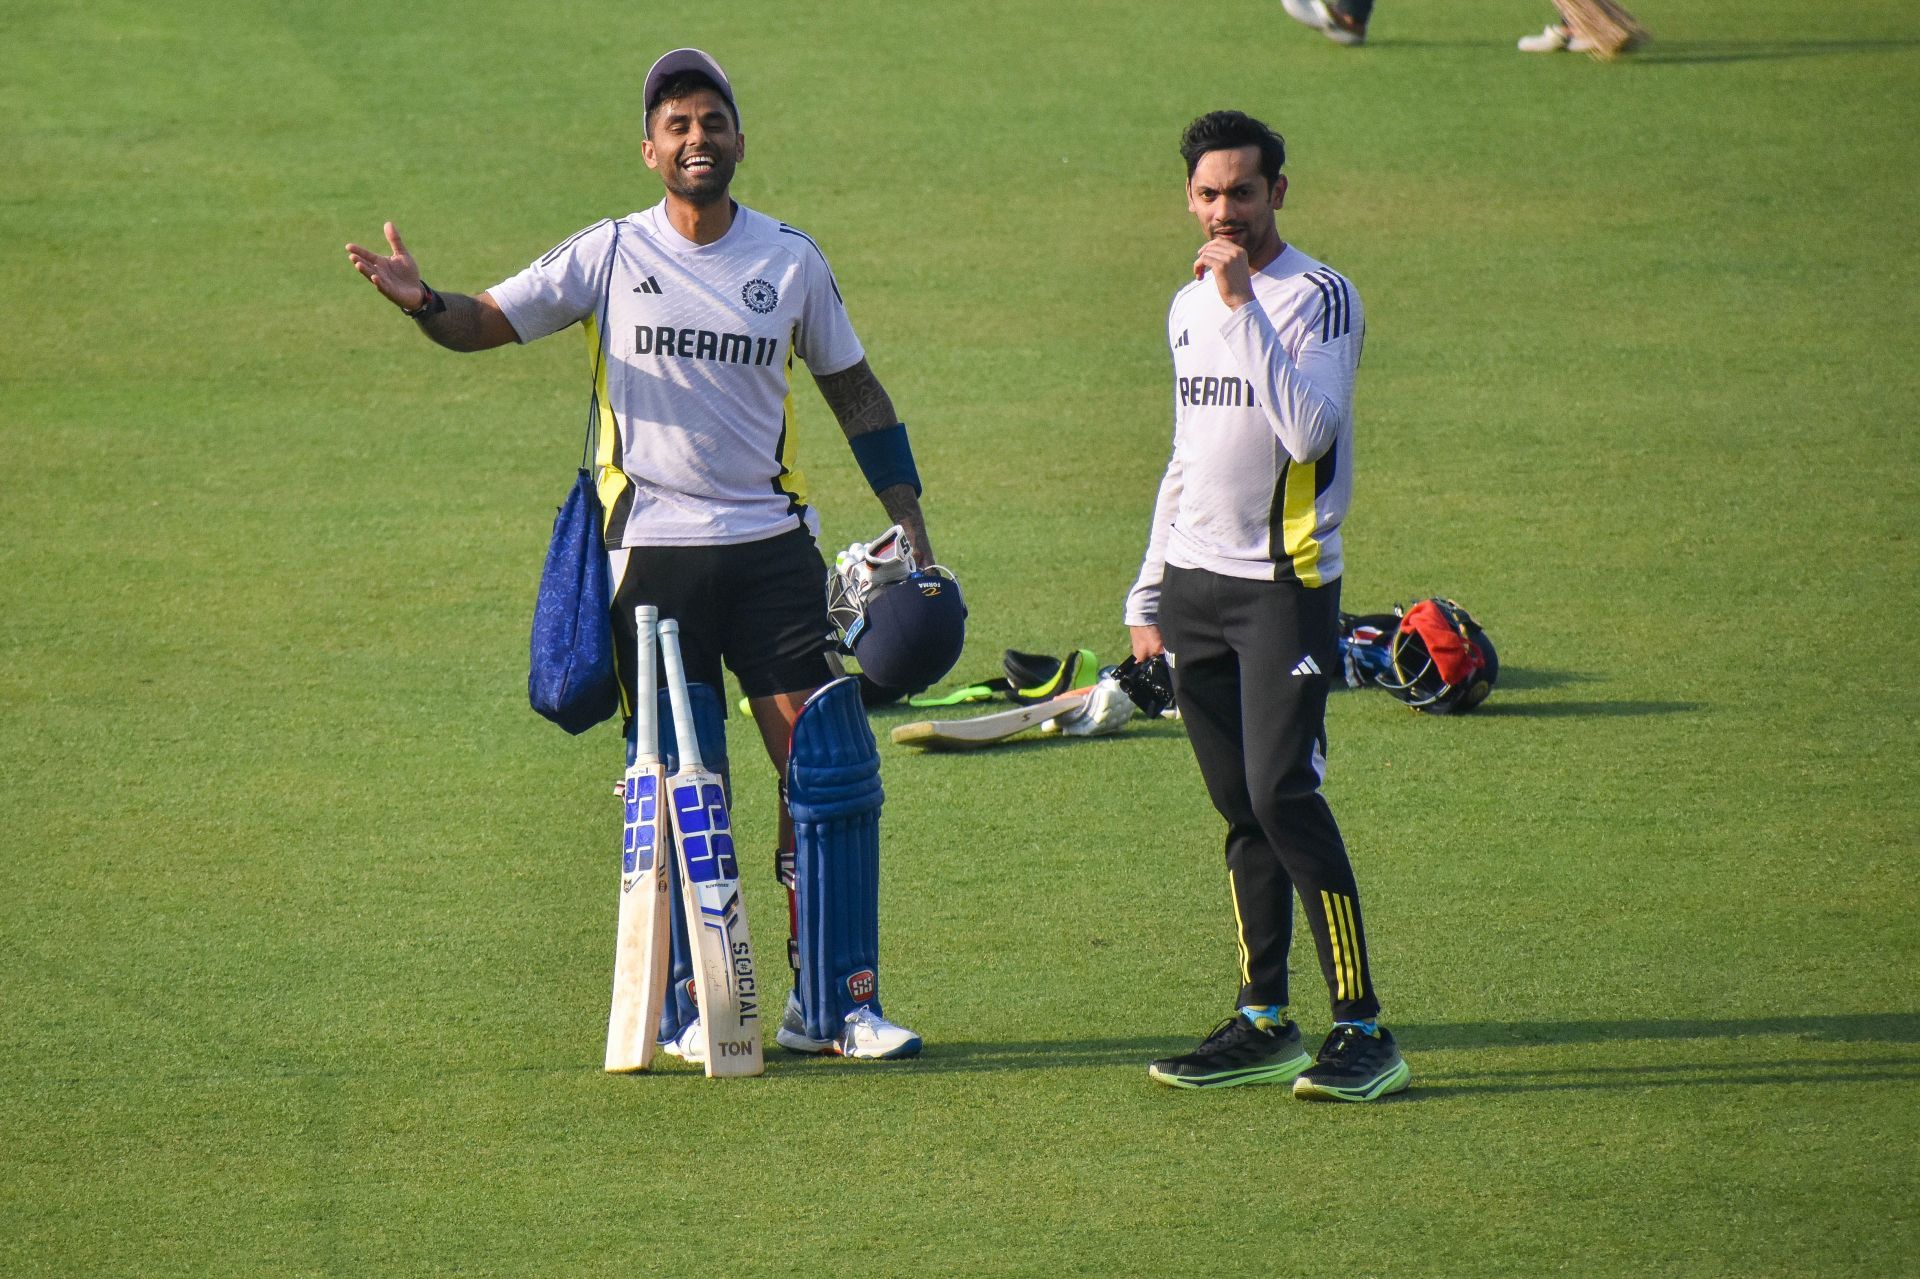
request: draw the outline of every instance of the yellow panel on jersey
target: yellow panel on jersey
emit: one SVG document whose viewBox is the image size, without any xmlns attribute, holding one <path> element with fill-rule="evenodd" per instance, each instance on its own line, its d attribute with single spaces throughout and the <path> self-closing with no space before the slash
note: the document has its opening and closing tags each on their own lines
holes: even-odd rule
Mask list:
<svg viewBox="0 0 1920 1279">
<path fill-rule="evenodd" d="M 599 325 L 596 318 L 590 316 L 582 323 L 594 376 L 593 403 L 599 419 L 593 469 L 594 484 L 602 507 L 603 532 L 611 541 L 613 515 L 619 498 L 631 486 L 628 478 L 619 466 L 620 448 L 619 427 L 608 396 L 608 375 L 602 355 Z"/>
<path fill-rule="evenodd" d="M 1321 587 L 1320 561 L 1321 545 L 1313 536 L 1319 520 L 1315 505 L 1319 461 L 1303 464 L 1288 459 L 1285 468 L 1282 507 L 1282 555 L 1291 562 L 1291 568 L 1301 584 L 1309 588 Z"/>
<path fill-rule="evenodd" d="M 794 359 L 793 347 L 790 343 L 785 369 L 787 390 L 783 403 L 783 426 L 777 450 L 781 470 L 775 481 L 777 489 L 787 496 L 795 510 L 804 508 L 808 498 L 808 487 L 805 478 L 795 464 L 797 460 L 797 433 L 795 426 L 792 371 Z"/>
<path fill-rule="evenodd" d="M 1361 998 L 1365 992 L 1358 936 L 1351 899 L 1343 895 L 1322 890 L 1320 896 L 1327 920 L 1333 955 L 1333 966 L 1336 985 L 1335 996 L 1336 1000 L 1352 1000 Z"/>
<path fill-rule="evenodd" d="M 630 646 L 624 643 L 617 622 L 614 627 L 615 639 L 613 653 L 619 693 L 619 712 L 623 720 L 631 717 L 633 710 L 629 687 L 637 684 L 637 680 L 629 677 L 632 673 L 625 669 L 628 661 L 633 660 Z M 631 552 L 625 548 L 608 548 L 608 555 L 610 574 L 610 599 L 617 596 L 630 560 Z"/>
</svg>

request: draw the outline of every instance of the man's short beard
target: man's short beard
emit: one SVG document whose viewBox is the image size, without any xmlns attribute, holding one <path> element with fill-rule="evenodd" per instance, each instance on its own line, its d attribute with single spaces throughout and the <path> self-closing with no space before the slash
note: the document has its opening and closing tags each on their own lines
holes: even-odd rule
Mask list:
<svg viewBox="0 0 1920 1279">
<path fill-rule="evenodd" d="M 679 198 L 698 207 L 706 207 L 728 200 L 734 168 L 716 161 L 713 173 L 721 175 L 721 180 L 716 184 L 697 179 L 690 180 L 684 172 L 676 170 L 675 179 L 666 181 L 667 190 Z"/>
</svg>

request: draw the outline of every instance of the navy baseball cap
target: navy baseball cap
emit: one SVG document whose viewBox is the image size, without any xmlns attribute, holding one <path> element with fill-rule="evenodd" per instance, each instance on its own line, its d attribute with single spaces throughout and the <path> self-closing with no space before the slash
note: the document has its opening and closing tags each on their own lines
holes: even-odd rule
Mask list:
<svg viewBox="0 0 1920 1279">
<path fill-rule="evenodd" d="M 692 48 L 680 48 L 662 55 L 653 65 L 645 77 L 643 92 L 643 112 L 650 112 L 655 105 L 660 85 L 671 76 L 688 71 L 699 72 L 713 81 L 721 94 L 738 117 L 738 108 L 730 82 L 716 61 L 704 51 Z"/>
</svg>

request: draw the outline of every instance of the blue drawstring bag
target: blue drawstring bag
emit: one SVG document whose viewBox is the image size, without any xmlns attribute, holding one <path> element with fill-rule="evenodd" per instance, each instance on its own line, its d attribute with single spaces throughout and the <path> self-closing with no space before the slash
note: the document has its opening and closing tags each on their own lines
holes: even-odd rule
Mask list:
<svg viewBox="0 0 1920 1279">
<path fill-rule="evenodd" d="M 533 710 L 576 735 L 616 714 L 619 703 L 619 688 L 614 659 L 611 608 L 612 587 L 602 528 L 601 508 L 589 471 L 583 467 L 555 520 L 536 601 L 531 632 L 528 696 Z"/>
<path fill-rule="evenodd" d="M 556 517 L 538 591 L 531 630 L 528 696 L 533 710 L 576 736 L 619 711 L 620 695 L 611 622 L 612 584 L 603 530 L 603 510 L 593 479 L 601 411 L 598 392 L 604 348 L 596 345 L 594 379 L 582 462 L 572 489 Z M 617 222 L 606 274 L 610 291 L 619 231 Z M 598 334 L 605 334 L 605 299 Z"/>
</svg>

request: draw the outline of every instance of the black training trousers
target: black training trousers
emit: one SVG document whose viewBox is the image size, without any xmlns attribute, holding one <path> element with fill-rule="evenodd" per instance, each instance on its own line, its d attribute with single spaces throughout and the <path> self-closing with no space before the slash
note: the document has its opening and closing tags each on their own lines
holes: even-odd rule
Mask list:
<svg viewBox="0 0 1920 1279">
<path fill-rule="evenodd" d="M 1159 625 L 1172 665 L 1177 701 L 1213 804 L 1228 824 L 1225 848 L 1240 947 L 1240 1005 L 1287 1004 L 1293 896 L 1298 895 L 1312 931 L 1336 1020 L 1362 1020 L 1377 1014 L 1355 879 L 1337 824 L 1319 788 L 1325 765 L 1325 711 L 1330 682 L 1338 673 L 1339 581 L 1314 589 L 1289 582 L 1255 581 L 1169 566 L 1163 578 Z"/>
</svg>

